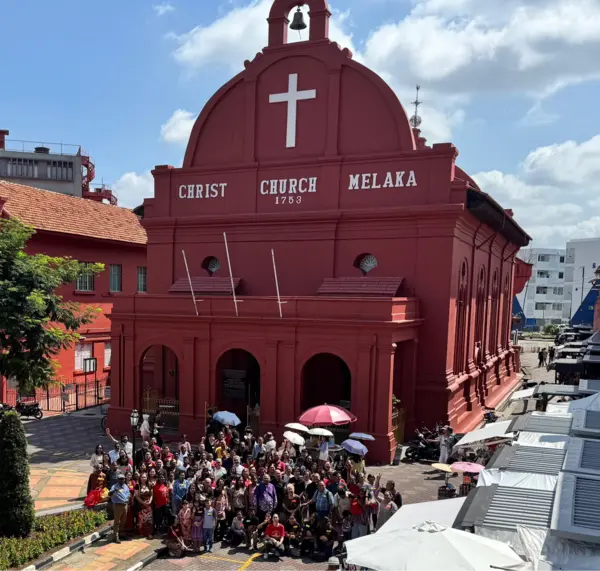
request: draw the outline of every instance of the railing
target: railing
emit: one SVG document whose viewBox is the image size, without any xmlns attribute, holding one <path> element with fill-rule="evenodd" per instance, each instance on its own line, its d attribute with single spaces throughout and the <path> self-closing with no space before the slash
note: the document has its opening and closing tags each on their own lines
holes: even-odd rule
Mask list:
<svg viewBox="0 0 600 571">
<path fill-rule="evenodd" d="M 39 403 L 41 410 L 51 412 L 70 412 L 84 409 L 103 404 L 108 401 L 105 397 L 105 388 L 108 382 L 108 376 L 95 379 L 89 379 L 84 382 L 50 386 L 42 389 L 36 389 L 34 394 L 21 395 L 17 389 L 7 389 L 6 404 L 15 406 L 18 398 L 25 402 L 35 401 Z"/>
<path fill-rule="evenodd" d="M 51 154 L 73 155 L 77 155 L 81 154 L 81 145 L 37 141 L 33 141 L 12 139 L 5 139 L 5 145 L 3 150 L 34 153 L 36 147 L 45 147 L 49 149 Z"/>
<path fill-rule="evenodd" d="M 162 417 L 164 428 L 178 431 L 179 421 L 179 399 L 169 399 L 160 397 L 156 391 L 146 390 L 144 393 L 142 403 L 142 414 L 155 415 L 160 412 Z"/>
</svg>

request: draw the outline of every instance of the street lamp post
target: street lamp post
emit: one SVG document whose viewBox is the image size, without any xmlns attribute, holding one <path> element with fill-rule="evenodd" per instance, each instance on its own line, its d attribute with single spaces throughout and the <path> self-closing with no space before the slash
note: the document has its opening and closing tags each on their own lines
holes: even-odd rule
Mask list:
<svg viewBox="0 0 600 571">
<path fill-rule="evenodd" d="M 136 442 L 136 430 L 138 425 L 139 419 L 139 413 L 135 408 L 131 413 L 130 418 L 130 422 L 132 429 L 132 461 L 135 470 L 135 464 Z"/>
</svg>

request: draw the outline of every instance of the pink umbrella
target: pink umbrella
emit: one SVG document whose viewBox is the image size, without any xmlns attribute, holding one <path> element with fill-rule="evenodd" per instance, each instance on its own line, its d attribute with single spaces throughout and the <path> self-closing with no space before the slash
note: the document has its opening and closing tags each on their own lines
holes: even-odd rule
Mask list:
<svg viewBox="0 0 600 571">
<path fill-rule="evenodd" d="M 342 425 L 355 422 L 357 418 L 354 414 L 338 406 L 324 404 L 310 409 L 306 411 L 299 417 L 298 422 L 308 426 L 319 426 Z"/>
<path fill-rule="evenodd" d="M 452 463 L 451 468 L 455 471 L 460 472 L 475 473 L 479 473 L 486 469 L 484 466 L 480 464 L 469 462 L 457 462 L 453 464 Z"/>
</svg>

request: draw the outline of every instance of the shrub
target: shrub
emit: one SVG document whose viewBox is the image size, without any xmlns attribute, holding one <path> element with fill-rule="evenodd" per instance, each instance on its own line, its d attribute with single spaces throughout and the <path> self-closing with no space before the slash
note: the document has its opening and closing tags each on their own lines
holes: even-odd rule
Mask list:
<svg viewBox="0 0 600 571">
<path fill-rule="evenodd" d="M 90 511 L 86 510 L 69 512 L 37 518 L 34 523 L 33 531 L 29 537 L 0 538 L 0 569 L 8 569 L 18 567 L 42 556 L 45 552 L 61 546 L 71 540 L 90 533 L 106 521 L 106 514 L 102 512 Z"/>
<path fill-rule="evenodd" d="M 0 422 L 0 480 L 1 484 L 0 489 L 0 536 L 17 537 L 25 537 L 30 533 L 35 517 L 34 506 L 29 487 L 29 471 L 26 435 L 21 421 L 16 412 L 13 411 L 5 414 Z"/>
<path fill-rule="evenodd" d="M 555 336 L 559 333 L 560 329 L 559 329 L 558 325 L 549 324 L 544 327 L 544 334 L 549 335 Z"/>
</svg>

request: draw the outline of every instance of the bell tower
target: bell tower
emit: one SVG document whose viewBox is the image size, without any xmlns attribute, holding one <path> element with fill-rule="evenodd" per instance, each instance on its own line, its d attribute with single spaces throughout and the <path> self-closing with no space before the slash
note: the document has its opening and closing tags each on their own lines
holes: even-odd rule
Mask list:
<svg viewBox="0 0 600 571">
<path fill-rule="evenodd" d="M 268 19 L 269 27 L 269 38 L 268 47 L 274 47 L 284 45 L 288 43 L 288 38 L 289 14 L 293 8 L 308 5 L 311 25 L 309 41 L 329 40 L 329 21 L 331 14 L 328 7 L 327 0 L 274 0 Z"/>
</svg>

